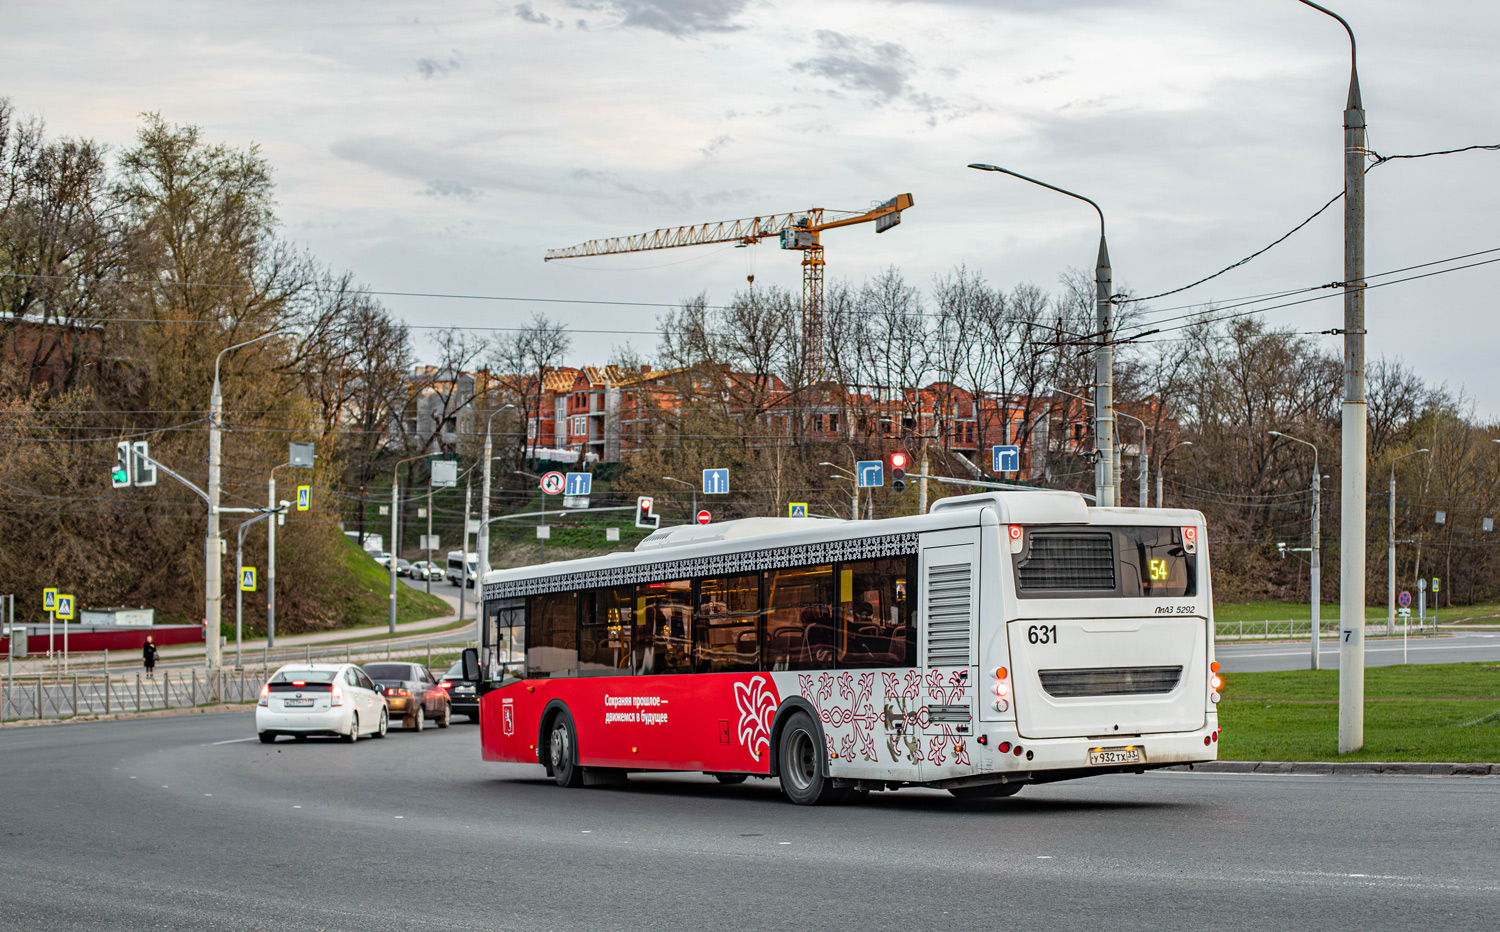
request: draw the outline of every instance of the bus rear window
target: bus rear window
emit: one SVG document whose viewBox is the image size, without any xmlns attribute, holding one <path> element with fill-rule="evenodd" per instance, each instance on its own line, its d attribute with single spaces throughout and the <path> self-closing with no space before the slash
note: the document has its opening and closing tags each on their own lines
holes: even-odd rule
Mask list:
<svg viewBox="0 0 1500 932">
<path fill-rule="evenodd" d="M 1020 598 L 1190 597 L 1196 595 L 1196 555 L 1185 552 L 1180 527 L 1071 527 L 1067 528 L 1027 528 L 1022 550 L 1013 556 L 1017 593 Z"/>
</svg>

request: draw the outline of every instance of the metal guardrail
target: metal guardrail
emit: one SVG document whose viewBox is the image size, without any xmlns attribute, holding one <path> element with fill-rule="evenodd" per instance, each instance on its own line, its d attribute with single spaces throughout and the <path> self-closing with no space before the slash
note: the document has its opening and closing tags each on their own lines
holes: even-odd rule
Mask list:
<svg viewBox="0 0 1500 932">
<path fill-rule="evenodd" d="M 332 660 L 359 663 L 392 660 L 425 659 L 430 667 L 433 653 L 430 646 L 399 650 L 387 644 L 381 649 L 354 652 L 352 645 L 314 650 L 309 646 L 299 650 L 264 652 L 265 663 L 247 664 L 241 669 L 222 667 L 215 676 L 200 668 L 185 670 L 159 666 L 153 678 L 139 671 L 122 675 L 79 673 L 63 674 L 53 670 L 0 677 L 0 721 L 63 719 L 81 715 L 105 715 L 255 702 L 267 677 L 284 663 L 299 660 L 310 662 Z M 439 655 L 462 649 L 466 644 L 456 641 L 451 651 L 440 647 Z"/>
</svg>

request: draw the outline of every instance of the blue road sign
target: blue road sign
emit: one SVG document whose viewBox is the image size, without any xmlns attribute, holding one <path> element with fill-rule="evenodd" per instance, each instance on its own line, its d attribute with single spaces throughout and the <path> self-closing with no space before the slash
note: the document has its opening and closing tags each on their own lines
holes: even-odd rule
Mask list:
<svg viewBox="0 0 1500 932">
<path fill-rule="evenodd" d="M 729 468 L 703 469 L 702 474 L 702 489 L 704 494 L 729 494 Z"/>
<path fill-rule="evenodd" d="M 1413 599 L 1409 591 L 1403 591 L 1399 594 L 1398 601 L 1398 605 L 1403 608 L 1409 608 Z"/>
<path fill-rule="evenodd" d="M 860 461 L 856 463 L 857 488 L 865 488 L 882 487 L 884 483 L 883 470 L 883 461 L 877 460 L 875 461 Z"/>
<path fill-rule="evenodd" d="M 591 492 L 592 473 L 583 472 L 568 472 L 566 476 L 564 495 L 569 496 L 589 496 Z"/>
<path fill-rule="evenodd" d="M 1018 472 L 1020 468 L 1020 450 L 1018 445 L 997 445 L 992 448 L 993 462 L 993 472 Z"/>
</svg>

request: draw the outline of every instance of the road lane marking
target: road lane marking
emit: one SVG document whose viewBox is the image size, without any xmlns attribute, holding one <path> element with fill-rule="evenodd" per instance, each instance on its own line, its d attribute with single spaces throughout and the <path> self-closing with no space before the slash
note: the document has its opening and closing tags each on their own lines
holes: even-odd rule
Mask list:
<svg viewBox="0 0 1500 932">
<path fill-rule="evenodd" d="M 224 745 L 234 743 L 240 743 L 258 740 L 258 737 L 249 737 L 245 738 L 224 740 L 225 741 L 212 742 L 210 746 Z"/>
</svg>

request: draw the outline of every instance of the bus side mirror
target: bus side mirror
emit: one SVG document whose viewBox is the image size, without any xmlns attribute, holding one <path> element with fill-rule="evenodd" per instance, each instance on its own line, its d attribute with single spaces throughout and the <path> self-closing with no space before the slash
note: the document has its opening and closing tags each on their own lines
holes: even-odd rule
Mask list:
<svg viewBox="0 0 1500 932">
<path fill-rule="evenodd" d="M 464 679 L 473 682 L 480 681 L 480 674 L 477 648 L 470 647 L 463 650 L 462 655 L 462 667 Z"/>
</svg>

